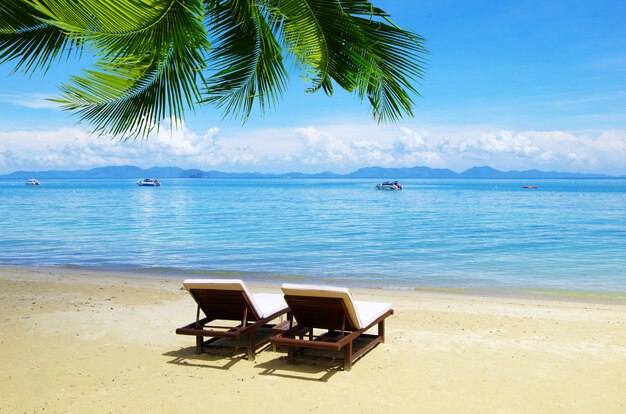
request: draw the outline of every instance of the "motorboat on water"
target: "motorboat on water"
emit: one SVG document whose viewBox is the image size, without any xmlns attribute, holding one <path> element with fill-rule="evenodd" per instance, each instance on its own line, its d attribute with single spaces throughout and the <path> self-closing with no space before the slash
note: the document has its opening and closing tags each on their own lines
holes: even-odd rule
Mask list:
<svg viewBox="0 0 626 414">
<path fill-rule="evenodd" d="M 161 185 L 159 181 L 155 179 L 149 178 L 147 178 L 137 182 L 137 185 L 142 186 L 159 186 Z"/>
<path fill-rule="evenodd" d="M 37 180 L 33 178 L 26 180 L 25 184 L 28 185 L 39 186 L 40 184 L 41 183 Z"/>
<path fill-rule="evenodd" d="M 376 184 L 375 188 L 379 190 L 392 190 L 396 191 L 398 190 L 402 190 L 402 186 L 397 182 L 399 181 L 385 181 L 385 182 L 378 184 Z"/>
</svg>

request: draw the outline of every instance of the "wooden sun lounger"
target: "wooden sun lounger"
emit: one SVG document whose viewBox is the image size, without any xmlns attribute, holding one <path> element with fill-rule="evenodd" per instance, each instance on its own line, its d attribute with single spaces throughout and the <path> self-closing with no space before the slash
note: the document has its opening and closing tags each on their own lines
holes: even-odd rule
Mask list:
<svg viewBox="0 0 626 414">
<path fill-rule="evenodd" d="M 289 324 L 284 331 L 276 333 L 270 340 L 273 345 L 286 346 L 288 351 L 288 363 L 294 363 L 297 356 L 316 359 L 336 359 L 336 357 L 305 355 L 303 348 L 331 351 L 343 351 L 343 370 L 350 370 L 354 362 L 384 340 L 385 319 L 394 313 L 390 304 L 382 303 L 354 301 L 348 289 L 335 287 L 288 284 L 283 284 L 282 289 L 291 311 L 288 316 Z M 377 334 L 364 333 L 376 325 L 378 330 Z M 359 347 L 355 346 L 355 341 L 366 343 Z M 324 331 L 317 336 L 315 329 Z"/>
<path fill-rule="evenodd" d="M 208 348 L 247 349 L 247 359 L 254 361 L 256 350 L 269 342 L 271 329 L 274 325 L 268 323 L 288 312 L 288 308 L 281 294 L 250 294 L 242 280 L 208 279 L 188 279 L 182 283 L 197 303 L 196 321 L 175 330 L 177 334 L 196 336 L 196 353 L 200 353 Z M 234 345 L 224 345 L 222 338 L 231 339 Z M 267 335 L 256 338 L 262 328 L 266 328 Z M 246 342 L 244 346 L 237 343 L 240 338 L 244 338 Z M 219 325 L 211 325 L 214 321 L 224 322 Z M 204 313 L 205 317 L 201 319 L 200 310 Z M 203 337 L 211 337 L 206 342 Z"/>
</svg>

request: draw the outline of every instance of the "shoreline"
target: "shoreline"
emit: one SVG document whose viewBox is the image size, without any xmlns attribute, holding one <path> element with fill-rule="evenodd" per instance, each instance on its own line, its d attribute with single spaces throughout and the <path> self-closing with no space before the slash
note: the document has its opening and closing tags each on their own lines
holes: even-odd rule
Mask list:
<svg viewBox="0 0 626 414">
<path fill-rule="evenodd" d="M 180 412 L 205 412 L 208 406 L 217 411 L 293 413 L 295 400 L 281 395 L 297 396 L 298 405 L 320 413 L 350 403 L 352 413 L 388 412 L 471 413 L 623 413 L 626 409 L 626 382 L 622 367 L 626 365 L 626 305 L 615 303 L 585 303 L 561 300 L 529 299 L 436 292 L 351 288 L 356 300 L 393 303 L 395 314 L 387 320 L 386 340 L 357 362 L 349 373 L 329 364 L 303 362 L 287 366 L 283 352 L 266 349 L 258 353 L 254 362 L 243 359 L 240 354 L 218 353 L 194 354 L 195 344 L 191 338 L 173 333 L 176 328 L 194 320 L 196 305 L 182 286 L 182 278 L 61 269 L 40 269 L 0 266 L 0 366 L 0 411 L 15 412 Z M 250 291 L 278 293 L 276 284 L 250 282 Z"/>
<path fill-rule="evenodd" d="M 348 279 L 342 279 L 335 281 L 327 278 L 321 279 L 299 275 L 263 274 L 252 272 L 221 270 L 212 271 L 165 268 L 119 269 L 105 269 L 74 265 L 48 266 L 9 265 L 1 264 L 0 271 L 13 270 L 28 272 L 57 272 L 65 274 L 88 274 L 112 277 L 129 277 L 143 279 L 154 279 L 179 280 L 182 286 L 182 280 L 189 278 L 222 278 L 243 279 L 247 284 L 262 286 L 274 286 L 279 292 L 281 283 L 320 284 L 342 286 L 357 290 L 378 290 L 386 292 L 419 292 L 427 294 L 440 294 L 483 297 L 508 298 L 515 299 L 569 301 L 581 303 L 598 303 L 621 304 L 626 305 L 626 292 L 596 291 L 569 289 L 550 289 L 535 287 L 489 287 L 481 288 L 459 287 L 415 286 L 369 285 L 356 283 Z"/>
</svg>

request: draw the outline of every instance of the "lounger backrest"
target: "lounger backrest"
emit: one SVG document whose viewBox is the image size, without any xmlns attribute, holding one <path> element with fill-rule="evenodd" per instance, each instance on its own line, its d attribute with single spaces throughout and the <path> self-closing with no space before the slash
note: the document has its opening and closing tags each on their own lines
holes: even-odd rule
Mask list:
<svg viewBox="0 0 626 414">
<path fill-rule="evenodd" d="M 252 321 L 258 321 L 261 317 L 261 313 L 252 296 L 241 279 L 188 279 L 183 282 L 184 286 L 198 304 L 200 308 L 206 316 L 214 319 L 235 320 L 242 319 L 244 312 L 244 308 L 248 306 L 247 320 Z"/>
<path fill-rule="evenodd" d="M 283 284 L 282 288 L 286 300 L 299 324 L 313 328 L 340 329 L 344 324 L 346 329 L 351 330 L 361 329 L 362 325 L 352 299 L 350 292 L 347 288 L 313 285 Z"/>
</svg>

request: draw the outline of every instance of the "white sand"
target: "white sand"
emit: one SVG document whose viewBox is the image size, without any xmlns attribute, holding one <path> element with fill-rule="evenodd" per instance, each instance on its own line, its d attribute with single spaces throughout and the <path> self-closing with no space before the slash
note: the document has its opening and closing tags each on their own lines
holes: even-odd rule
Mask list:
<svg viewBox="0 0 626 414">
<path fill-rule="evenodd" d="M 195 303 L 181 287 L 181 280 L 95 272 L 0 267 L 0 409 L 1 413 L 45 412 L 49 413 L 228 412 L 292 413 L 349 411 L 359 413 L 626 413 L 626 305 L 622 303 L 585 303 L 557 300 L 516 299 L 439 293 L 374 290 L 352 290 L 357 300 L 393 302 L 396 314 L 387 320 L 387 340 L 357 362 L 349 373 L 336 366 L 306 362 L 288 366 L 280 353 L 265 350 L 252 362 L 225 353 L 194 355 L 194 337 L 175 335 L 175 329 L 195 319 Z M 248 285 L 255 292 L 279 292 L 278 286 Z"/>
</svg>

